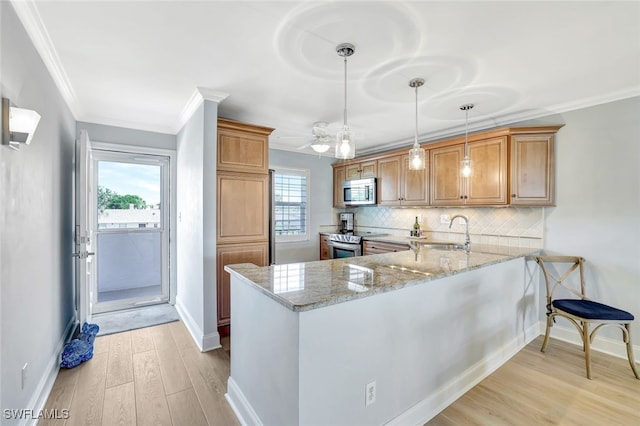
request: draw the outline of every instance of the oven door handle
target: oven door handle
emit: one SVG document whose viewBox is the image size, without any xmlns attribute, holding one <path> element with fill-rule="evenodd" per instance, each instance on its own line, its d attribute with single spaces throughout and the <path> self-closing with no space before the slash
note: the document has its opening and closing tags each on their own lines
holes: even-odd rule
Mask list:
<svg viewBox="0 0 640 426">
<path fill-rule="evenodd" d="M 359 244 L 353 243 L 346 243 L 333 241 L 329 241 L 329 245 L 340 249 L 347 250 L 352 250 L 357 247 L 359 246 Z"/>
</svg>

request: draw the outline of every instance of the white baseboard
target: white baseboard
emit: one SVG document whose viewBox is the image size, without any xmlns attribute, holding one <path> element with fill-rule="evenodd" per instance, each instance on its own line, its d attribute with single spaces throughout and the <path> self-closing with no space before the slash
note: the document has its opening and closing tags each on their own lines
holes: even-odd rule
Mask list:
<svg viewBox="0 0 640 426">
<path fill-rule="evenodd" d="M 598 334 L 591 345 L 591 349 L 597 351 L 620 358 L 627 359 L 626 345 L 623 341 L 621 336 L 618 340 L 606 337 Z M 561 326 L 556 323 L 551 329 L 550 337 L 579 346 L 582 347 L 582 341 L 575 327 L 567 323 L 568 327 Z M 640 346 L 636 344 L 632 346 L 636 363 L 639 363 L 640 350 Z M 540 334 L 544 336 L 546 329 L 546 321 L 539 321 Z"/>
<path fill-rule="evenodd" d="M 495 371 L 539 335 L 539 325 L 535 323 L 517 336 L 471 367 L 411 408 L 392 420 L 386 425 L 423 425 L 472 388 Z"/>
<path fill-rule="evenodd" d="M 263 424 L 236 383 L 231 376 L 229 377 L 227 385 L 227 392 L 225 395 L 226 400 L 227 400 L 239 421 L 244 426 L 251 425 L 260 426 Z"/>
<path fill-rule="evenodd" d="M 205 335 L 188 311 L 183 305 L 180 299 L 176 300 L 175 307 L 182 321 L 185 325 L 191 336 L 201 352 L 205 352 L 211 350 L 216 349 L 221 347 L 220 340 L 220 335 L 216 330 L 216 332 Z"/>
<path fill-rule="evenodd" d="M 33 408 L 33 413 L 40 413 L 45 407 L 46 402 L 52 389 L 58 374 L 61 356 L 64 346 L 71 336 L 76 326 L 75 316 L 72 316 L 67 324 L 63 333 L 58 342 L 48 363 L 44 373 L 33 394 L 28 406 Z M 38 419 L 25 420 L 20 424 L 25 425 L 36 426 Z"/>
</svg>

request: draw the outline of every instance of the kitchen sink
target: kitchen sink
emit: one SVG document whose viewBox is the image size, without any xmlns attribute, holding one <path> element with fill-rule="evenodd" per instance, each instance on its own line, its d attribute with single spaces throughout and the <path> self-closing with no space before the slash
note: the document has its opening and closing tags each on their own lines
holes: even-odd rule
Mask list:
<svg viewBox="0 0 640 426">
<path fill-rule="evenodd" d="M 419 245 L 424 248 L 434 249 L 441 250 L 460 250 L 464 252 L 465 248 L 464 244 L 460 244 L 445 242 L 424 242 Z"/>
</svg>

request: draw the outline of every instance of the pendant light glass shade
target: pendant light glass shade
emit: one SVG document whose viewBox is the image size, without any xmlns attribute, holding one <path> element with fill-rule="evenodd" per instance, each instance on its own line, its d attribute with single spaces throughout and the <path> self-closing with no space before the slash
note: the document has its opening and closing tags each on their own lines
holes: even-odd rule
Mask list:
<svg viewBox="0 0 640 426">
<path fill-rule="evenodd" d="M 355 51 L 355 46 L 349 43 L 342 43 L 336 47 L 336 50 L 339 55 L 344 58 L 344 123 L 342 131 L 337 133 L 335 151 L 335 157 L 341 159 L 351 159 L 355 157 L 355 137 L 354 133 L 350 131 L 347 121 L 347 57 L 351 56 Z"/>
<path fill-rule="evenodd" d="M 409 81 L 409 86 L 415 88 L 415 122 L 414 143 L 409 153 L 409 170 L 424 170 L 426 165 L 425 154 L 425 150 L 421 148 L 418 142 L 418 88 L 424 84 L 424 79 L 416 78 Z"/>
<path fill-rule="evenodd" d="M 460 106 L 461 110 L 465 111 L 465 136 L 464 157 L 461 163 L 460 167 L 461 175 L 464 177 L 470 177 L 473 172 L 472 162 L 469 156 L 468 145 L 468 111 L 475 106 L 472 104 L 467 104 Z"/>
</svg>

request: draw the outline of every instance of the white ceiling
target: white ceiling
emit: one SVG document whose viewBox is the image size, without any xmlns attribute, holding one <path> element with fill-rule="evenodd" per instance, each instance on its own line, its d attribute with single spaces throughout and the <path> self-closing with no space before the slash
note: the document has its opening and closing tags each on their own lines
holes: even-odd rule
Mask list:
<svg viewBox="0 0 640 426">
<path fill-rule="evenodd" d="M 458 107 L 466 102 L 476 104 L 470 115 L 470 129 L 493 127 L 640 94 L 640 2 L 479 2 L 411 2 L 389 1 L 360 2 L 206 1 L 190 2 L 168 1 L 14 1 L 14 6 L 78 120 L 176 134 L 182 126 L 198 86 L 221 98 L 219 116 L 277 128 L 271 138 L 271 147 L 293 150 L 309 142 L 314 121 L 328 121 L 331 128 L 340 128 L 343 115 L 343 60 L 334 50 L 339 43 L 350 42 L 356 46 L 356 53 L 348 59 L 348 119 L 351 129 L 358 133 L 358 153 L 411 143 L 414 127 L 415 92 L 407 83 L 416 76 L 427 80 L 419 92 L 419 130 L 421 142 L 464 132 L 464 114 Z"/>
</svg>

